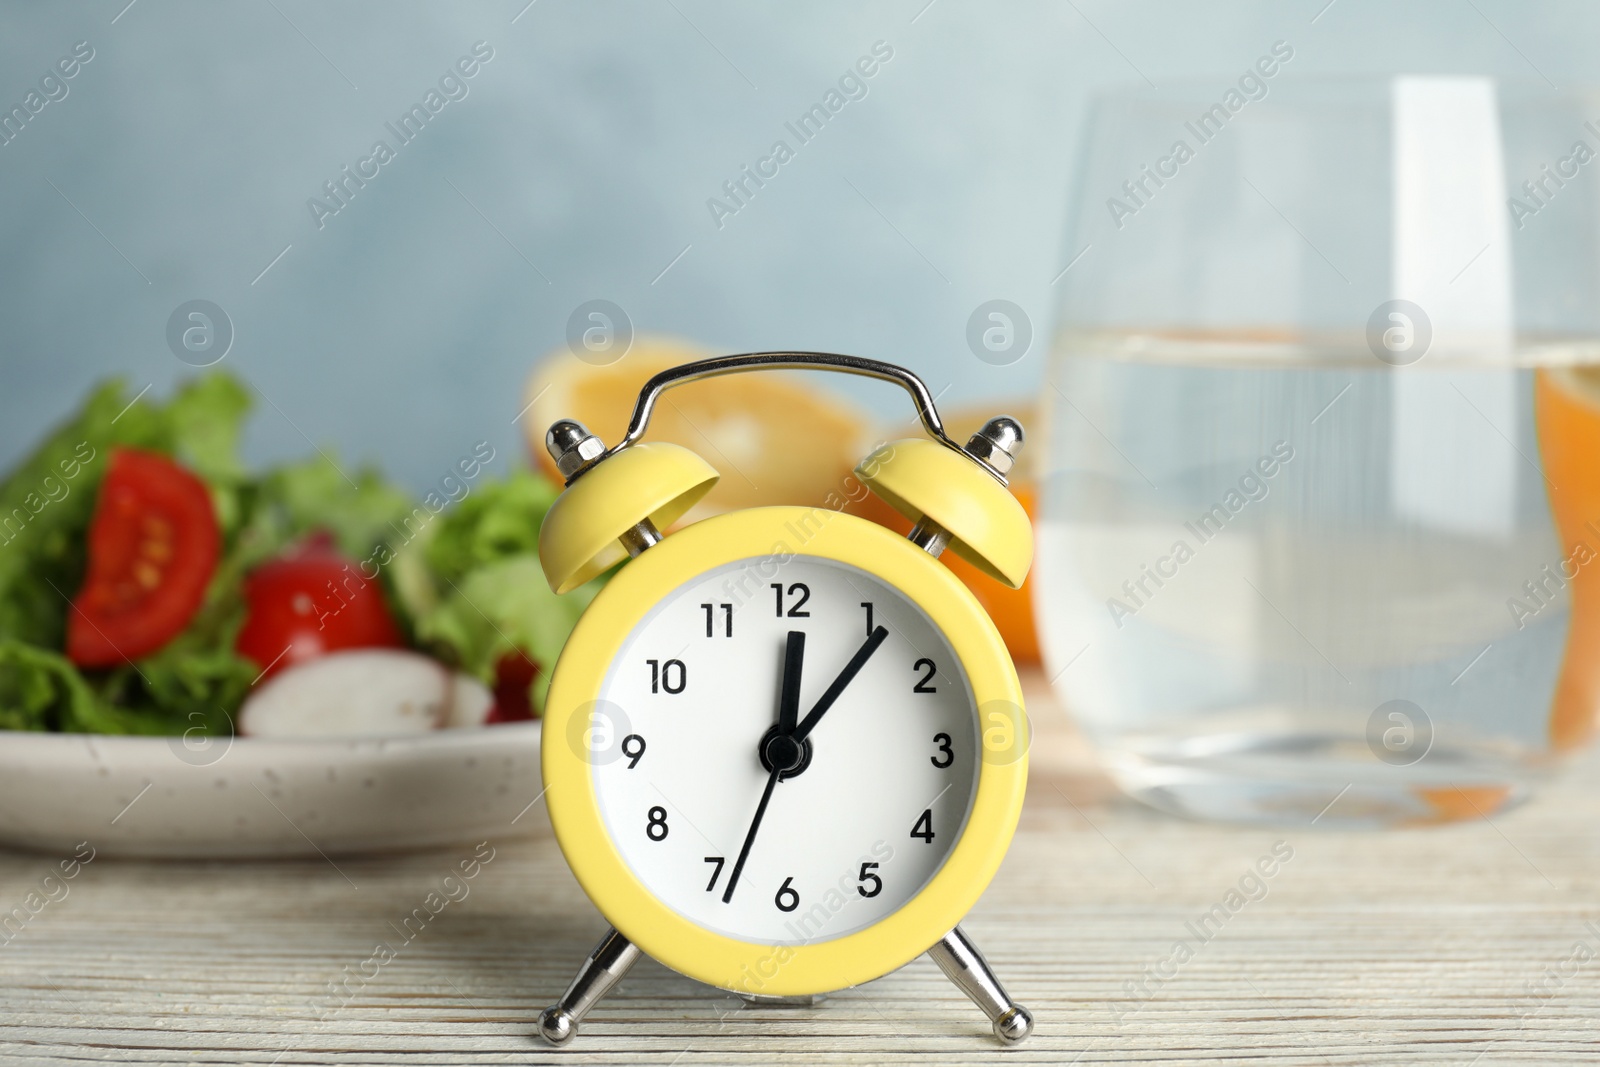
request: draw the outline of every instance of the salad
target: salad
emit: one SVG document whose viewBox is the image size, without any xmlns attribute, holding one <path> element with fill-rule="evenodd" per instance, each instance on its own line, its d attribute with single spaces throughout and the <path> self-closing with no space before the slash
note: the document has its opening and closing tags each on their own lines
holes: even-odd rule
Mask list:
<svg viewBox="0 0 1600 1067">
<path fill-rule="evenodd" d="M 239 433 L 252 404 L 248 390 L 231 375 L 215 372 L 186 381 L 166 403 L 128 397 L 122 382 L 105 382 L 0 483 L 0 729 L 135 734 L 295 735 L 399 732 L 530 718 L 537 713 L 555 659 L 594 587 L 558 597 L 548 589 L 536 555 L 540 523 L 560 489 L 537 473 L 518 470 L 496 479 L 486 473 L 495 449 L 482 442 L 419 500 L 369 469 L 345 469 L 325 452 L 306 460 L 252 472 L 238 458 Z"/>
</svg>

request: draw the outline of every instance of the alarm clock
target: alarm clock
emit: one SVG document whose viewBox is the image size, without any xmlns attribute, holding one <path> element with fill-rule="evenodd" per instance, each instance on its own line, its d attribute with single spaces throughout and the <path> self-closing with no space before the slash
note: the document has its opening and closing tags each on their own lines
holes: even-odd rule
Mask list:
<svg viewBox="0 0 1600 1067">
<path fill-rule="evenodd" d="M 1032 560 L 1032 526 L 1006 484 L 1024 433 L 1009 416 L 991 420 L 963 446 L 948 437 L 924 382 L 894 364 L 844 355 L 780 352 L 715 357 L 666 370 L 644 384 L 624 438 L 609 448 L 578 422 L 557 421 L 545 441 L 567 483 L 540 530 L 540 557 L 551 588 L 564 594 L 626 560 L 581 616 L 555 665 L 544 711 L 542 763 L 550 823 L 577 880 L 611 926 L 559 1001 L 539 1016 L 540 1034 L 555 1046 L 571 1042 L 583 1017 L 644 953 L 682 974 L 758 1002 L 800 1003 L 883 976 L 925 953 L 985 1012 L 1001 1042 L 1021 1042 L 1033 1027 L 958 925 L 996 874 L 1016 827 L 1026 784 L 1028 729 L 1019 681 L 1002 639 L 972 594 L 936 557 L 948 549 L 1010 587 L 1021 586 Z M 759 507 L 710 517 L 665 534 L 720 477 L 703 458 L 681 445 L 641 440 L 662 392 L 705 377 L 770 369 L 844 371 L 898 384 L 911 395 L 926 436 L 880 444 L 855 470 L 861 483 L 915 523 L 907 538 L 833 507 Z"/>
</svg>

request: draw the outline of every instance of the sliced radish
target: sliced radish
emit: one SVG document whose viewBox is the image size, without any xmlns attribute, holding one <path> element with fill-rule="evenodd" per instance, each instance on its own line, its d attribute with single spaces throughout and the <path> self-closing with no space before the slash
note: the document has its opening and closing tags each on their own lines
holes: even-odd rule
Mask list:
<svg viewBox="0 0 1600 1067">
<path fill-rule="evenodd" d="M 493 699 L 476 680 L 456 674 L 431 657 L 406 650 L 362 649 L 332 653 L 292 667 L 273 677 L 246 700 L 239 714 L 239 730 L 246 736 L 281 738 L 387 736 L 421 733 L 447 726 L 481 724 Z"/>
<path fill-rule="evenodd" d="M 451 700 L 445 726 L 450 728 L 483 726 L 487 723 L 495 705 L 495 699 L 490 690 L 475 678 L 463 673 L 456 673 L 453 678 Z"/>
</svg>

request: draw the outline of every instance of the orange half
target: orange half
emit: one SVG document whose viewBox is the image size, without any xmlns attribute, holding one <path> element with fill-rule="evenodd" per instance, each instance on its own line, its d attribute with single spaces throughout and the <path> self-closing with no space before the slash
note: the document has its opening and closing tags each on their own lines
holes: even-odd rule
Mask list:
<svg viewBox="0 0 1600 1067">
<path fill-rule="evenodd" d="M 844 399 L 814 388 L 797 373 L 758 372 L 717 377 L 673 388 L 660 396 L 645 439 L 677 443 L 699 454 L 723 475 L 715 489 L 684 518 L 687 522 L 725 511 L 778 504 L 841 507 L 848 491 L 860 491 L 851 471 L 869 449 L 868 420 Z M 641 387 L 652 375 L 715 353 L 676 339 L 640 336 L 622 359 L 609 366 L 590 366 L 561 348 L 540 361 L 529 381 L 523 403 L 532 403 L 523 420 L 530 450 L 539 467 L 558 482 L 562 481 L 545 447 L 544 434 L 552 422 L 562 418 L 578 419 L 610 447 L 623 437 Z"/>
</svg>

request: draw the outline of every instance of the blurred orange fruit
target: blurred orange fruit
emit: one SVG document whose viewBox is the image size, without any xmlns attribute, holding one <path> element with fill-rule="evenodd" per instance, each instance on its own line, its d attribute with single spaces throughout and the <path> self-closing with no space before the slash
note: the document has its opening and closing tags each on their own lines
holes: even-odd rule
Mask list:
<svg viewBox="0 0 1600 1067">
<path fill-rule="evenodd" d="M 1032 605 L 1033 584 L 1031 578 L 1019 589 L 1013 589 L 986 575 L 950 551 L 939 557 L 965 583 L 994 622 L 1017 665 L 1037 664 L 1041 658 Z M 947 435 L 962 444 L 988 419 L 1003 412 L 1011 414 L 1023 424 L 1025 432 L 1034 431 L 1037 420 L 1034 409 L 1027 405 L 998 405 L 981 408 L 964 408 L 942 413 Z M 911 523 L 876 496 L 869 493 L 846 510 L 903 534 L 911 530 Z M 1010 479 L 1011 490 L 1032 520 L 1036 521 L 1037 493 L 1030 474 L 1037 466 L 1029 461 L 1031 455 L 1025 447 L 1021 461 Z"/>
<path fill-rule="evenodd" d="M 857 486 L 850 472 L 869 449 L 868 420 L 845 400 L 811 387 L 794 374 L 760 373 L 722 376 L 674 388 L 660 396 L 645 439 L 674 442 L 697 452 L 723 475 L 716 487 L 683 521 L 691 521 L 724 511 L 776 504 L 839 507 L 847 490 Z M 560 348 L 540 361 L 526 387 L 524 424 L 531 451 L 540 469 L 558 482 L 562 481 L 543 442 L 550 423 L 562 418 L 578 419 L 610 447 L 623 437 L 640 389 L 649 378 L 666 369 L 715 354 L 686 341 L 641 335 L 624 358 L 609 366 L 591 366 Z"/>
<path fill-rule="evenodd" d="M 1550 502 L 1564 558 L 1570 557 L 1578 542 L 1600 551 L 1596 522 L 1600 524 L 1600 368 L 1549 368 L 1536 371 L 1534 400 L 1540 453 L 1550 486 Z M 1580 747 L 1594 736 L 1600 711 L 1600 565 L 1579 566 L 1570 582 L 1571 616 L 1562 669 L 1551 712 L 1550 730 L 1552 746 L 1559 751 Z"/>
<path fill-rule="evenodd" d="M 1501 786 L 1447 787 L 1413 787 L 1413 793 L 1430 807 L 1431 814 L 1415 821 L 1425 824 L 1450 822 L 1486 818 L 1496 813 L 1511 796 L 1510 787 Z"/>
</svg>

